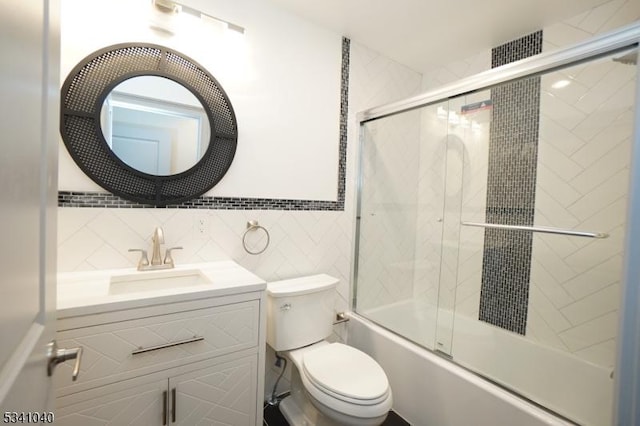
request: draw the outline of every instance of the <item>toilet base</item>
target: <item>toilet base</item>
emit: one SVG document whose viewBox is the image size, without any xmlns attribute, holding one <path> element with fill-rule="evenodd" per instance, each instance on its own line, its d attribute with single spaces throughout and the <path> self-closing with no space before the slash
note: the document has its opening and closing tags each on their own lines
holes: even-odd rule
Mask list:
<svg viewBox="0 0 640 426">
<path fill-rule="evenodd" d="M 326 417 L 313 406 L 309 400 L 302 386 L 297 369 L 293 367 L 292 376 L 292 386 L 290 395 L 281 400 L 279 407 L 280 411 L 288 422 L 290 426 L 340 426 L 339 424 Z"/>
<path fill-rule="evenodd" d="M 298 405 L 297 405 L 292 396 L 288 396 L 281 401 L 279 405 L 280 411 L 287 421 L 290 426 L 312 426 L 317 424 L 317 419 L 309 419 Z"/>
<path fill-rule="evenodd" d="M 374 426 L 382 424 L 388 413 L 376 418 L 355 418 L 336 412 L 330 408 L 322 405 L 307 393 L 301 380 L 299 372 L 297 368 L 293 366 L 291 374 L 291 393 L 280 402 L 279 407 L 280 411 L 291 426 L 342 426 L 346 425 L 355 426 Z M 319 404 L 321 407 L 314 405 Z"/>
</svg>

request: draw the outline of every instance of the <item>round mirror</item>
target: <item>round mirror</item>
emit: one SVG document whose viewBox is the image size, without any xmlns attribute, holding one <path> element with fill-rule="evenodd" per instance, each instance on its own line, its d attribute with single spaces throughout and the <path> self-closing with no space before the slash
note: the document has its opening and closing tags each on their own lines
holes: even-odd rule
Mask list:
<svg viewBox="0 0 640 426">
<path fill-rule="evenodd" d="M 105 99 L 102 106 L 100 117 L 102 133 L 109 147 L 116 156 L 126 164 L 137 170 L 151 175 L 162 176 L 174 175 L 190 169 L 202 158 L 208 148 L 210 136 L 210 124 L 203 106 L 193 93 L 177 82 L 159 76 L 139 76 L 124 81 L 116 86 Z"/>
<path fill-rule="evenodd" d="M 60 131 L 66 147 L 79 168 L 99 185 L 114 194 L 131 201 L 158 206 L 182 203 L 204 194 L 216 185 L 228 171 L 235 155 L 238 137 L 237 121 L 231 102 L 218 82 L 201 66 L 181 53 L 162 46 L 144 43 L 127 43 L 107 47 L 91 54 L 78 63 L 66 78 L 61 90 Z M 146 114 L 150 111 L 154 113 L 151 118 Z M 172 142 L 161 142 L 163 138 Z M 183 121 L 184 116 L 192 118 Z"/>
</svg>

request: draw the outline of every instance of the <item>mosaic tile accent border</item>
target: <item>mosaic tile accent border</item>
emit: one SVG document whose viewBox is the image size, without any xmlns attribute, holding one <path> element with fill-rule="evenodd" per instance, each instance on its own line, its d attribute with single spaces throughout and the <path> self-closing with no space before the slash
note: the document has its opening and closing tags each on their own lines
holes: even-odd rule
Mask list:
<svg viewBox="0 0 640 426">
<path fill-rule="evenodd" d="M 340 99 L 339 150 L 339 157 L 337 191 L 337 201 L 282 199 L 202 196 L 183 203 L 158 207 L 129 201 L 109 193 L 62 191 L 58 191 L 58 207 L 116 208 L 166 208 L 199 209 L 242 210 L 288 210 L 311 211 L 344 211 L 346 182 L 348 106 L 350 46 L 350 39 L 342 37 L 342 53 Z"/>
<path fill-rule="evenodd" d="M 493 105 L 489 147 L 486 219 L 488 223 L 532 226 L 534 219 L 535 195 L 538 149 L 540 104 L 540 77 L 532 77 L 497 87 L 491 90 Z M 479 320 L 519 334 L 524 335 L 526 330 L 532 250 L 532 234 L 528 232 L 494 229 L 485 229 L 484 248 Z M 534 55 L 542 52 L 542 30 L 492 49 L 492 68 Z"/>
<path fill-rule="evenodd" d="M 205 209 L 228 210 L 324 210 L 329 211 L 344 210 L 336 207 L 339 203 L 334 201 L 282 199 L 252 198 L 218 197 L 201 197 L 175 205 L 157 206 L 141 204 L 123 199 L 115 195 L 108 193 L 58 191 L 58 207 L 117 208 L 152 208 Z"/>
</svg>

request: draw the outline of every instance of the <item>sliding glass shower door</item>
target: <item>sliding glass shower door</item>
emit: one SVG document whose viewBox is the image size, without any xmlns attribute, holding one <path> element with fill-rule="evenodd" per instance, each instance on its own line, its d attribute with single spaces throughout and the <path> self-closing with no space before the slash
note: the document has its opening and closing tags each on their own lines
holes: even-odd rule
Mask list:
<svg viewBox="0 0 640 426">
<path fill-rule="evenodd" d="M 445 149 L 447 133 L 447 123 L 429 123 L 430 135 L 421 134 L 425 112 L 418 110 L 367 123 L 363 130 L 367 148 L 363 150 L 360 181 L 361 193 L 359 220 L 357 291 L 357 311 L 427 348 L 434 349 L 436 306 L 439 280 L 444 182 L 441 178 L 437 183 L 429 171 L 438 168 L 443 179 Z M 422 137 L 432 137 L 444 142 L 439 159 L 421 158 L 421 141 Z M 424 109 L 435 114 L 438 106 L 431 106 Z"/>
<path fill-rule="evenodd" d="M 620 52 L 539 75 L 530 76 L 363 123 L 362 133 L 355 309 L 360 314 L 426 348 L 448 356 L 453 361 L 582 425 L 605 425 L 611 422 L 613 382 L 612 376 L 615 360 L 632 137 L 637 53 Z"/>
</svg>

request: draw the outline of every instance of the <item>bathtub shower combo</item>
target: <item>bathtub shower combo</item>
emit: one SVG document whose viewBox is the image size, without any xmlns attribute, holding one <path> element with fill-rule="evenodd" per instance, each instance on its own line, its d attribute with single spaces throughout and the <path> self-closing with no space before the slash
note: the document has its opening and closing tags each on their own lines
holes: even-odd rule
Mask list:
<svg viewBox="0 0 640 426">
<path fill-rule="evenodd" d="M 492 67 L 497 68 L 411 99 L 365 111 L 358 116 L 361 143 L 354 276 L 354 305 L 356 314 L 498 385 L 571 422 L 588 425 L 611 424 L 622 293 L 628 290 L 624 280 L 625 238 L 630 228 L 628 217 L 634 138 L 639 26 L 635 25 L 566 49 L 541 54 L 542 32 L 535 33 L 492 50 Z"/>
</svg>

